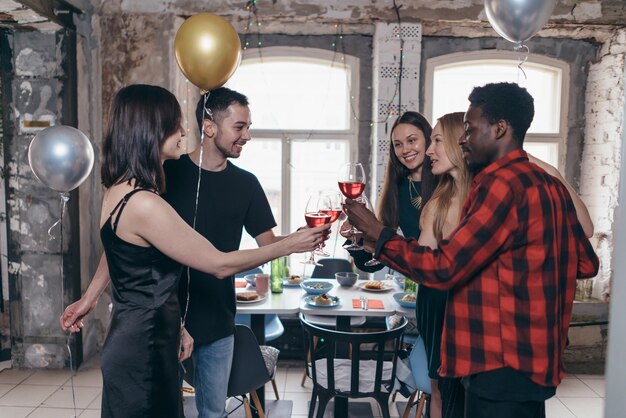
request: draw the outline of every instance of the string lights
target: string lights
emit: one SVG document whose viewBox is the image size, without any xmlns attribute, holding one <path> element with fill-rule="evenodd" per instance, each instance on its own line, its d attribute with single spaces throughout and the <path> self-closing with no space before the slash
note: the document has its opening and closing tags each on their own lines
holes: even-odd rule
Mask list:
<svg viewBox="0 0 626 418">
<path fill-rule="evenodd" d="M 393 0 L 393 9 L 397 19 L 397 26 L 393 32 L 393 36 L 400 41 L 398 65 L 394 70 L 395 85 L 393 95 L 386 104 L 386 113 L 379 119 L 375 120 L 371 118 L 358 118 L 356 110 L 359 105 L 355 105 L 356 97 L 353 95 L 350 96 L 350 110 L 352 119 L 360 123 L 368 123 L 371 128 L 376 124 L 386 123 L 392 118 L 401 115 L 402 98 L 401 94 L 402 78 L 404 71 L 404 40 L 402 34 L 402 25 L 400 13 L 401 5 L 397 5 L 395 0 Z M 261 64 L 263 62 L 261 32 L 260 30 L 261 24 L 258 17 L 258 9 L 257 0 L 248 0 L 245 5 L 245 9 L 248 13 L 243 39 L 242 49 L 246 50 L 251 46 L 252 29 L 254 24 L 256 37 L 256 47 Z M 337 65 L 344 65 L 346 61 L 345 37 L 343 31 L 343 23 L 339 22 L 335 24 L 335 37 L 329 45 L 334 53 L 329 67 L 333 68 Z M 351 85 L 348 72 L 346 74 L 346 83 L 349 91 L 351 91 Z"/>
</svg>

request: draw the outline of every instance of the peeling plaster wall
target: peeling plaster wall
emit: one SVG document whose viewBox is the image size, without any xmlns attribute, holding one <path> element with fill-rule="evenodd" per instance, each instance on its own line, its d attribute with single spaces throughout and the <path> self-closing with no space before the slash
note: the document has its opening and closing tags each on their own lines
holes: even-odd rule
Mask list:
<svg viewBox="0 0 626 418">
<path fill-rule="evenodd" d="M 330 0 L 258 0 L 257 5 L 261 15 L 284 20 L 303 18 L 316 20 L 335 21 L 340 20 L 345 23 L 355 23 L 381 21 L 395 21 L 396 17 L 391 5 L 391 1 L 361 0 L 342 1 Z M 103 2 L 101 12 L 105 14 L 114 14 L 120 11 L 132 13 L 159 13 L 164 12 L 185 15 L 189 15 L 201 12 L 208 12 L 245 19 L 247 13 L 245 9 L 246 0 L 206 0 L 202 1 L 192 0 L 108 0 Z M 476 20 L 482 12 L 484 0 L 397 0 L 397 4 L 402 6 L 401 12 L 404 19 L 421 21 L 425 23 L 430 20 L 450 20 L 455 21 Z M 623 19 L 626 12 L 626 4 L 621 0 L 590 0 L 586 1 L 574 0 L 559 0 L 556 5 L 551 22 L 568 23 L 623 24 Z"/>
<path fill-rule="evenodd" d="M 45 186 L 32 174 L 27 157 L 28 146 L 37 131 L 22 126 L 25 120 L 46 120 L 53 124 L 72 124 L 72 105 L 67 101 L 72 89 L 70 79 L 72 35 L 64 33 L 19 32 L 3 32 L 2 46 L 14 53 L 6 55 L 13 59 L 1 69 L 7 97 L 3 97 L 8 115 L 4 141 L 8 235 L 8 261 L 12 362 L 15 367 L 41 368 L 45 367 L 56 368 L 65 367 L 66 339 L 58 326 L 58 319 L 64 305 L 63 289 L 69 297 L 73 288 L 68 283 L 75 283 L 79 255 L 72 235 L 78 231 L 76 193 L 72 193 L 63 222 L 63 248 L 59 248 L 61 241 L 58 227 L 51 232 L 57 239 L 49 239 L 48 230 L 61 214 L 60 195 Z"/>
<path fill-rule="evenodd" d="M 601 260 L 600 271 L 594 287 L 594 297 L 607 298 L 610 291 L 609 281 L 612 276 L 612 264 L 611 257 L 620 257 L 614 250 L 614 215 L 618 200 L 619 183 L 621 159 L 621 139 L 624 133 L 624 110 L 626 103 L 625 89 L 626 59 L 626 30 L 622 29 L 616 32 L 612 39 L 603 45 L 599 60 L 590 67 L 588 82 L 586 86 L 585 105 L 587 110 L 585 116 L 585 146 L 582 160 L 581 195 L 588 204 L 590 213 L 595 223 L 595 246 Z"/>
</svg>

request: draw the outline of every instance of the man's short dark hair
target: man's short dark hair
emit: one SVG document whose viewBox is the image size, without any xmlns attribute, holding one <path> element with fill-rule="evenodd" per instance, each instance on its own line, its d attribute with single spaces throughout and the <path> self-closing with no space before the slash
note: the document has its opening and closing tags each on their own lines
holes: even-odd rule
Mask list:
<svg viewBox="0 0 626 418">
<path fill-rule="evenodd" d="M 492 83 L 479 87 L 475 87 L 469 96 L 471 106 L 481 108 L 482 114 L 491 124 L 495 124 L 499 120 L 506 120 L 513 129 L 513 137 L 521 147 L 527 131 L 534 117 L 534 100 L 527 90 L 514 83 Z"/>
<path fill-rule="evenodd" d="M 248 98 L 244 95 L 240 93 L 225 87 L 221 87 L 212 91 L 205 93 L 208 97 L 206 107 L 212 112 L 212 117 L 204 112 L 204 95 L 201 95 L 196 108 L 196 118 L 199 130 L 202 131 L 204 118 L 209 118 L 217 122 L 219 122 L 224 115 L 223 114 L 228 108 L 231 105 L 235 103 L 241 106 L 248 106 L 249 104 Z"/>
</svg>

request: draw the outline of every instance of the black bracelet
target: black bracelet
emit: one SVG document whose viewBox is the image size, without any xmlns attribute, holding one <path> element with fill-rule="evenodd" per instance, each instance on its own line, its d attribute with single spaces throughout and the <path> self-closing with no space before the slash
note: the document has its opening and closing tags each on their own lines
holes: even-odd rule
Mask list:
<svg viewBox="0 0 626 418">
<path fill-rule="evenodd" d="M 396 235 L 396 231 L 389 227 L 385 227 L 381 232 L 375 246 L 374 257 L 378 257 L 387 241 Z"/>
</svg>

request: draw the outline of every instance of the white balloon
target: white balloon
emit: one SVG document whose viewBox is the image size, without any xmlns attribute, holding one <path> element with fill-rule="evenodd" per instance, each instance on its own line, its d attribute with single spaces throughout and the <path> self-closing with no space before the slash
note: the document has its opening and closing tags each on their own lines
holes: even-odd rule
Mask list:
<svg viewBox="0 0 626 418">
<path fill-rule="evenodd" d="M 545 24 L 551 16 L 557 0 L 485 0 L 485 11 L 490 24 L 497 33 L 504 38 L 519 45 L 534 36 Z"/>
<path fill-rule="evenodd" d="M 79 130 L 70 126 L 58 125 L 45 129 L 37 134 L 30 143 L 28 151 L 28 159 L 30 167 L 37 178 L 47 186 L 56 191 L 63 192 L 68 192 L 79 186 L 89 175 L 94 165 L 94 150 L 88 138 Z"/>
</svg>

